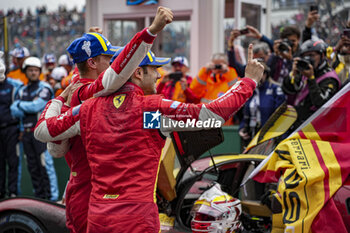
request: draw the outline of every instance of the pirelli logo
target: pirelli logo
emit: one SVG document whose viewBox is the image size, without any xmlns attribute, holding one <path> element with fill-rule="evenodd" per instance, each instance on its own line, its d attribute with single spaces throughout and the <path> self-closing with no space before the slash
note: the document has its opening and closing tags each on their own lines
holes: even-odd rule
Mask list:
<svg viewBox="0 0 350 233">
<path fill-rule="evenodd" d="M 105 199 L 116 199 L 120 196 L 117 194 L 106 194 L 102 197 Z"/>
</svg>

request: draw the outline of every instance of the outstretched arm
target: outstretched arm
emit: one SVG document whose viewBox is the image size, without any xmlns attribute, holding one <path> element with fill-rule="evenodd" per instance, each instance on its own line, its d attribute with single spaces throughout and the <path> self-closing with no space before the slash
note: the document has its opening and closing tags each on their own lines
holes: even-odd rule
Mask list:
<svg viewBox="0 0 350 233">
<path fill-rule="evenodd" d="M 169 8 L 162 7 L 158 7 L 158 9 L 154 20 L 151 25 L 135 35 L 129 43 L 125 47 L 121 53 L 113 62 L 109 68 L 99 75 L 98 79 L 91 84 L 82 86 L 78 91 L 78 96 L 81 101 L 87 100 L 93 96 L 106 96 L 114 92 L 124 85 L 149 51 L 156 36 L 166 25 L 172 22 L 173 14 Z"/>
<path fill-rule="evenodd" d="M 239 30 L 232 30 L 230 34 L 230 37 L 228 41 L 228 49 L 227 53 L 229 62 L 229 66 L 230 66 L 236 69 L 237 72 L 239 77 L 244 77 L 244 75 L 245 65 L 242 64 L 237 61 L 236 58 L 234 47 L 234 41 L 240 34 Z"/>
<path fill-rule="evenodd" d="M 222 96 L 207 104 L 191 104 L 181 103 L 176 101 L 162 100 L 159 109 L 163 116 L 169 116 L 170 119 L 178 121 L 192 119 L 203 121 L 209 119 L 214 119 L 223 123 L 242 107 L 245 102 L 250 98 L 257 84 L 260 80 L 262 76 L 264 68 L 260 63 L 253 59 L 252 49 L 252 45 L 250 45 L 248 51 L 248 62 L 245 73 L 245 78 L 239 81 L 229 90 Z M 175 130 L 171 128 L 166 129 L 163 127 L 162 131 L 165 132 Z M 213 126 L 209 126 L 208 128 Z"/>
</svg>

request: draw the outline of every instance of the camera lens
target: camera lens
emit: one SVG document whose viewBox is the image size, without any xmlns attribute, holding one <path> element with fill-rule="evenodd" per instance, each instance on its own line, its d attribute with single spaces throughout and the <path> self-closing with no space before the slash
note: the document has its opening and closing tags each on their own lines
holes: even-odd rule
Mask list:
<svg viewBox="0 0 350 233">
<path fill-rule="evenodd" d="M 281 43 L 278 48 L 280 52 L 281 51 L 282 52 L 289 51 L 289 45 L 285 42 L 281 42 Z"/>
<path fill-rule="evenodd" d="M 283 39 L 279 46 L 278 45 L 278 50 L 281 52 L 288 52 L 289 50 L 290 47 L 292 49 L 294 44 L 293 43 L 293 42 L 287 39 Z"/>
<path fill-rule="evenodd" d="M 309 66 L 310 62 L 308 60 L 304 59 L 300 59 L 299 61 L 298 59 L 297 65 L 297 69 L 301 71 L 308 70 L 309 68 Z"/>
<path fill-rule="evenodd" d="M 183 76 L 183 73 L 180 71 L 176 71 L 176 72 L 169 74 L 169 78 L 175 81 L 179 81 Z"/>
<path fill-rule="evenodd" d="M 220 64 L 216 64 L 215 67 L 215 69 L 219 69 L 218 70 L 222 69 L 222 65 Z"/>
</svg>

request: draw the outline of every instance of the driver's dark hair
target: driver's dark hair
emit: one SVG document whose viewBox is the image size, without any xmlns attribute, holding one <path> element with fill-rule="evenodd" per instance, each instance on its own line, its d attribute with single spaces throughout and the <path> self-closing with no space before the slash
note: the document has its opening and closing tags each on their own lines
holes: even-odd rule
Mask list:
<svg viewBox="0 0 350 233">
<path fill-rule="evenodd" d="M 146 66 L 141 66 L 141 67 L 143 70 L 144 74 L 147 74 L 148 73 L 147 68 Z"/>
<path fill-rule="evenodd" d="M 280 38 L 283 39 L 284 39 L 292 35 L 296 35 L 298 39 L 299 38 L 300 38 L 301 33 L 300 32 L 299 28 L 296 26 L 285 26 L 287 27 L 282 28 L 280 34 Z"/>
</svg>

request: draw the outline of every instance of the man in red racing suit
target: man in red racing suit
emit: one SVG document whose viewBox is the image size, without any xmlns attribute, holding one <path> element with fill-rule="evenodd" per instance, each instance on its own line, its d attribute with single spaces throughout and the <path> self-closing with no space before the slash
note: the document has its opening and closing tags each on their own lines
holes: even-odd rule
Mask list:
<svg viewBox="0 0 350 233">
<path fill-rule="evenodd" d="M 110 96 L 91 99 L 61 115 L 55 117 L 45 118 L 45 116 L 58 115 L 64 99 L 60 96 L 55 99 L 46 108 L 42 114 L 35 130 L 35 135 L 38 140 L 45 141 L 60 140 L 80 134 L 84 144 L 92 174 L 91 180 L 92 188 L 90 199 L 88 218 L 88 232 L 160 232 L 158 209 L 155 202 L 155 191 L 161 150 L 165 142 L 164 137 L 172 128 L 161 127 L 161 134 L 158 129 L 144 129 L 143 118 L 145 113 L 151 113 L 155 119 L 160 115 L 171 118 L 172 126 L 176 122 L 191 120 L 199 121 L 214 120 L 223 123 L 241 107 L 252 94 L 263 73 L 263 66 L 256 61 L 252 59 L 252 45 L 250 45 L 248 53 L 248 64 L 246 68 L 246 77 L 239 81 L 221 97 L 207 104 L 189 104 L 168 100 L 159 95 L 150 95 L 156 93 L 155 85 L 159 75 L 155 68 L 161 64 L 162 59 L 154 58 L 142 67 L 137 68 L 131 78 L 131 82 L 126 83 L 120 90 Z"/>
<path fill-rule="evenodd" d="M 165 11 L 161 8 L 157 13 L 158 17 L 148 29 L 145 29 L 135 35 L 133 39 L 128 43 L 123 51 L 122 55 L 117 58 L 111 65 L 109 69 L 113 69 L 117 75 L 112 72 L 105 72 L 99 75 L 96 81 L 87 73 L 83 73 L 80 78 L 73 79 L 72 83 L 80 82 L 84 85 L 75 90 L 72 96 L 70 103 L 71 107 L 78 105 L 98 92 L 102 93 L 101 95 L 109 94 L 105 89 L 114 91 L 123 85 L 131 74 L 142 60 L 151 46 L 156 34 L 169 22 L 165 21 L 164 18 L 159 16 Z M 68 140 L 65 140 L 60 143 L 48 143 L 48 147 L 49 151 L 53 156 L 58 157 L 65 155 L 66 160 L 71 170 L 70 179 L 66 189 L 66 210 L 67 228 L 72 232 L 86 232 L 88 205 L 91 189 L 91 171 L 87 161 L 86 152 L 81 140 L 81 136 L 76 136 Z M 63 113 L 69 109 L 69 106 L 63 105 L 61 111 Z M 103 38 L 100 34 L 92 33 Z M 76 57 L 72 54 L 73 59 Z M 131 60 L 134 62 L 129 62 Z"/>
</svg>

